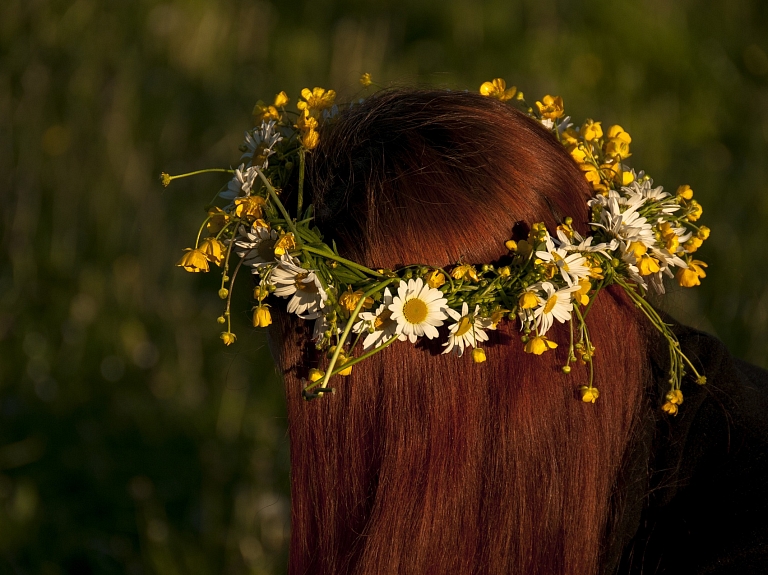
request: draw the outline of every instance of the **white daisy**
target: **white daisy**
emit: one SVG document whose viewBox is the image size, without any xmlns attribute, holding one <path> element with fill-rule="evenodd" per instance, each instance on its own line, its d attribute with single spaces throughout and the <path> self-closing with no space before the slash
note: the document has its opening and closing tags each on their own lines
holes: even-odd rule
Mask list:
<svg viewBox="0 0 768 575">
<path fill-rule="evenodd" d="M 281 297 L 291 297 L 287 307 L 288 313 L 295 313 L 303 319 L 316 319 L 321 315 L 327 299 L 327 295 L 317 275 L 314 271 L 301 268 L 295 262 L 288 258 L 283 258 L 273 270 L 270 277 L 272 282 L 276 287 L 274 294 Z"/>
<path fill-rule="evenodd" d="M 585 239 L 576 231 L 573 232 L 573 238 L 569 238 L 562 230 L 558 229 L 557 233 L 560 244 L 560 248 L 569 252 L 594 253 L 599 253 L 607 257 L 611 257 L 607 252 L 615 250 L 618 246 L 618 241 L 614 239 L 609 243 L 600 243 L 593 246 L 592 243 L 594 236 L 590 236 Z"/>
<path fill-rule="evenodd" d="M 640 194 L 629 197 L 620 196 L 613 191 L 608 197 L 599 195 L 588 202 L 590 206 L 599 206 L 600 222 L 591 225 L 602 228 L 621 242 L 624 249 L 632 242 L 641 242 L 648 248 L 653 247 L 656 242 L 651 224 L 637 212 L 646 201 Z"/>
<path fill-rule="evenodd" d="M 279 237 L 278 233 L 274 230 L 261 226 L 252 226 L 249 230 L 242 225 L 239 230 L 240 238 L 235 243 L 235 253 L 244 260 L 243 264 L 254 268 L 252 273 L 258 273 L 261 266 L 275 262 L 274 246 Z"/>
<path fill-rule="evenodd" d="M 483 342 L 488 340 L 488 335 L 482 330 L 487 329 L 495 329 L 490 318 L 485 318 L 479 317 L 480 306 L 477 306 L 472 314 L 469 313 L 468 304 L 464 301 L 461 313 L 449 308 L 446 311 L 456 322 L 449 327 L 449 340 L 443 345 L 447 348 L 443 351 L 444 355 L 456 349 L 459 356 L 463 354 L 465 347 L 476 347 L 478 342 Z"/>
<path fill-rule="evenodd" d="M 234 170 L 233 177 L 228 184 L 227 190 L 221 192 L 219 196 L 225 199 L 233 200 L 239 197 L 249 196 L 253 187 L 254 182 L 258 174 L 257 170 L 252 167 L 245 167 L 244 163 Z"/>
<path fill-rule="evenodd" d="M 239 160 L 248 160 L 248 165 L 252 164 L 254 156 L 260 156 L 264 158 L 260 166 L 263 169 L 268 166 L 268 158 L 274 153 L 273 148 L 282 138 L 281 134 L 275 130 L 275 121 L 263 122 L 260 127 L 246 132 L 243 144 L 245 151 Z"/>
<path fill-rule="evenodd" d="M 586 265 L 587 261 L 582 255 L 577 252 L 569 252 L 564 249 L 559 248 L 555 248 L 551 238 L 548 237 L 545 243 L 547 251 L 536 251 L 537 258 L 544 262 L 548 263 L 557 267 L 565 282 L 570 286 L 578 282 L 581 278 L 586 277 L 590 274 L 591 268 Z"/>
<path fill-rule="evenodd" d="M 447 301 L 439 290 L 428 286 L 420 279 L 401 280 L 398 289 L 398 294 L 388 308 L 392 313 L 391 318 L 397 322 L 396 334 L 406 336 L 412 344 L 417 338 L 425 334 L 427 338 L 432 339 L 438 336 L 437 327 L 442 326 L 446 315 L 445 309 Z"/>
<path fill-rule="evenodd" d="M 390 291 L 387 287 L 384 291 L 382 302 L 376 310 L 372 312 L 363 312 L 358 315 L 360 319 L 353 327 L 353 331 L 359 333 L 365 330 L 370 330 L 363 342 L 364 350 L 373 347 L 377 348 L 388 341 L 393 337 L 397 335 L 397 322 L 392 319 L 392 311 L 388 308 L 393 302 L 393 298 Z M 404 341 L 407 337 L 400 334 L 399 338 Z"/>
<path fill-rule="evenodd" d="M 549 282 L 543 282 L 540 287 L 544 294 L 541 299 L 541 305 L 535 309 L 533 313 L 538 329 L 539 335 L 544 335 L 551 327 L 555 319 L 561 323 L 570 320 L 573 308 L 572 299 L 572 293 L 579 290 L 581 286 L 577 285 L 556 290 L 554 286 Z"/>
</svg>

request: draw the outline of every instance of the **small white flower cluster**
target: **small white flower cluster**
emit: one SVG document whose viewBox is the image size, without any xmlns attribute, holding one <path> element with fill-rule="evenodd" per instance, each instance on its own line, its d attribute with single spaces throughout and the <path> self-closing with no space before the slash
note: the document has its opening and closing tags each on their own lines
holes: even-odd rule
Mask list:
<svg viewBox="0 0 768 575">
<path fill-rule="evenodd" d="M 460 312 L 449 308 L 444 294 L 438 289 L 430 287 L 421 277 L 416 279 L 400 280 L 396 296 L 392 295 L 389 289 L 385 289 L 382 302 L 375 311 L 359 313 L 359 321 L 352 327 L 355 333 L 367 333 L 363 343 L 364 349 L 377 348 L 394 337 L 415 343 L 420 336 L 435 340 L 439 334 L 437 328 L 442 326 L 447 320 L 452 319 L 453 323 L 448 326 L 448 341 L 443 344 L 445 353 L 456 352 L 460 357 L 466 348 L 476 347 L 478 342 L 488 341 L 488 336 L 484 330 L 496 328 L 490 318 L 481 317 L 479 305 L 470 313 L 468 304 L 464 301 Z"/>
<path fill-rule="evenodd" d="M 596 274 L 584 254 L 600 254 L 609 258 L 607 253 L 616 248 L 616 242 L 592 245 L 593 237 L 584 238 L 571 229 L 568 235 L 561 229 L 557 230 L 557 239 L 553 238 L 546 231 L 543 240 L 544 250 L 535 251 L 536 264 L 552 267 L 557 272 L 547 281 L 540 281 L 528 287 L 523 293 L 518 311 L 521 329 L 536 331 L 538 336 L 544 336 L 552 326 L 555 319 L 561 323 L 572 320 L 573 300 L 579 292 L 588 292 L 592 287 L 588 279 Z"/>
<path fill-rule="evenodd" d="M 662 187 L 654 187 L 651 179 L 633 172 L 633 180 L 630 185 L 622 187 L 620 191 L 610 190 L 607 195 L 597 195 L 588 202 L 597 221 L 591 225 L 603 230 L 617 242 L 621 258 L 626 264 L 630 276 L 637 284 L 647 288 L 649 284 L 657 293 L 664 293 L 662 274 L 673 277 L 672 269 L 676 267 L 687 268 L 687 263 L 679 256 L 684 255 L 683 244 L 693 235 L 686 227 L 672 226 L 670 216 L 681 209 L 674 197 L 663 191 Z"/>
<path fill-rule="evenodd" d="M 233 177 L 228 184 L 227 189 L 218 195 L 224 199 L 231 200 L 241 197 L 249 196 L 253 187 L 259 171 L 267 168 L 269 164 L 269 157 L 275 153 L 274 148 L 283 138 L 280 132 L 275 129 L 276 124 L 274 120 L 268 122 L 263 121 L 260 127 L 245 132 L 243 144 L 240 149 L 245 150 L 240 159 L 242 163 L 235 169 Z M 254 159 L 261 159 L 258 165 L 253 165 Z"/>
</svg>

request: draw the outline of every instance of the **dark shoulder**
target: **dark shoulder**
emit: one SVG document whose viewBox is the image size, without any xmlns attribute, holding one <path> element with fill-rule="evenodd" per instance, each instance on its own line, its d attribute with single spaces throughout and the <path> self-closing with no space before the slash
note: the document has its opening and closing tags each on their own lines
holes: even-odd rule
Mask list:
<svg viewBox="0 0 768 575">
<path fill-rule="evenodd" d="M 714 337 L 680 326 L 677 331 L 683 351 L 707 378 L 706 386 L 691 384 L 683 388 L 685 399 L 678 416 L 673 418 L 658 413 L 654 416 L 647 484 L 640 524 L 630 544 L 625 547 L 619 572 L 650 574 L 659 573 L 728 575 L 732 573 L 747 575 L 768 573 L 768 371 L 733 358 L 722 343 Z"/>
</svg>

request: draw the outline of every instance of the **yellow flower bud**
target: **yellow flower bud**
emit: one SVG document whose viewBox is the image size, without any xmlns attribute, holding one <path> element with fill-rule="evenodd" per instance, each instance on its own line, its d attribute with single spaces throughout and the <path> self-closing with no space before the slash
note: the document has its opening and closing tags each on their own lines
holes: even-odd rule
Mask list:
<svg viewBox="0 0 768 575">
<path fill-rule="evenodd" d="M 295 238 L 292 232 L 288 232 L 282 236 L 275 242 L 274 247 L 274 251 L 275 255 L 279 257 L 284 255 L 288 252 L 296 248 Z"/>
<path fill-rule="evenodd" d="M 164 172 L 160 175 L 161 184 L 162 182 L 163 187 L 167 187 L 171 182 L 172 181 L 172 177 L 168 174 Z"/>
<path fill-rule="evenodd" d="M 308 150 L 312 150 L 318 146 L 319 142 L 319 134 L 315 129 L 310 129 L 304 133 L 301 141 L 304 148 Z"/>
<path fill-rule="evenodd" d="M 528 353 L 532 353 L 539 356 L 549 349 L 554 349 L 557 347 L 557 343 L 549 340 L 544 336 L 538 336 L 538 335 L 529 339 L 524 348 L 524 351 Z"/>
<path fill-rule="evenodd" d="M 298 117 L 297 124 L 294 126 L 298 129 L 305 132 L 309 130 L 315 130 L 319 127 L 319 123 L 316 117 L 310 115 L 309 111 L 305 110 L 303 114 Z"/>
<path fill-rule="evenodd" d="M 648 248 L 641 242 L 631 242 L 628 247 L 629 251 L 631 251 L 635 257 L 638 261 L 642 256 L 646 254 Z"/>
<path fill-rule="evenodd" d="M 304 88 L 301 93 L 303 99 L 305 100 L 297 102 L 297 108 L 304 111 L 321 110 L 331 107 L 334 103 L 336 94 L 334 90 L 326 90 L 316 86 L 311 92 L 308 88 Z"/>
<path fill-rule="evenodd" d="M 186 248 L 185 253 L 176 265 L 183 268 L 189 272 L 205 272 L 209 271 L 209 260 L 200 249 L 196 249 Z"/>
<path fill-rule="evenodd" d="M 548 119 L 556 119 L 564 115 L 563 101 L 561 97 L 557 96 L 546 95 L 541 102 L 536 101 L 536 105 L 542 117 Z"/>
<path fill-rule="evenodd" d="M 367 72 L 362 74 L 359 80 L 360 84 L 364 87 L 369 87 L 372 83 L 372 78 L 370 73 Z"/>
<path fill-rule="evenodd" d="M 660 271 L 659 261 L 649 255 L 643 255 L 637 263 L 639 271 L 641 275 L 649 275 L 654 274 Z"/>
<path fill-rule="evenodd" d="M 708 267 L 707 264 L 702 261 L 696 260 L 692 260 L 688 263 L 688 267 L 679 269 L 676 275 L 677 280 L 679 285 L 683 287 L 692 287 L 700 285 L 700 278 L 706 277 L 706 272 L 701 268 Z"/>
<path fill-rule="evenodd" d="M 689 185 L 682 185 L 678 187 L 676 192 L 676 196 L 685 200 L 691 200 L 693 197 L 693 192 Z"/>
<path fill-rule="evenodd" d="M 662 409 L 665 412 L 671 415 L 677 415 L 678 411 L 678 406 L 675 404 L 671 402 L 667 402 L 663 404 Z"/>
<path fill-rule="evenodd" d="M 206 227 L 206 229 L 210 235 L 216 235 L 226 224 L 231 217 L 218 207 L 212 207 L 208 212 L 209 218 Z"/>
<path fill-rule="evenodd" d="M 698 230 L 696 235 L 699 239 L 704 240 L 708 239 L 710 235 L 710 229 L 706 226 L 701 226 Z"/>
<path fill-rule="evenodd" d="M 683 247 L 687 253 L 694 253 L 702 244 L 704 241 L 696 236 L 693 236 L 683 244 Z"/>
<path fill-rule="evenodd" d="M 218 291 L 218 296 L 223 300 L 228 298 L 229 292 L 227 288 L 226 288 L 221 287 Z"/>
<path fill-rule="evenodd" d="M 504 266 L 498 269 L 499 276 L 505 278 L 510 276 L 511 275 L 511 271 L 509 267 L 509 266 Z"/>
<path fill-rule="evenodd" d="M 338 375 L 346 377 L 351 375 L 352 370 L 352 365 L 338 372 Z M 340 354 L 337 361 L 340 368 L 341 367 L 350 360 L 342 354 Z"/>
<path fill-rule="evenodd" d="M 522 240 L 517 243 L 517 253 L 525 258 L 529 257 L 533 250 L 533 245 L 526 240 Z"/>
<path fill-rule="evenodd" d="M 689 221 L 694 222 L 698 220 L 702 214 L 703 210 L 700 204 L 695 200 L 691 200 L 691 210 L 688 214 L 687 217 Z"/>
<path fill-rule="evenodd" d="M 266 200 L 259 196 L 249 196 L 242 198 L 238 198 L 234 200 L 236 216 L 241 218 L 256 219 L 264 217 L 262 207 L 266 205 Z"/>
<path fill-rule="evenodd" d="M 579 167 L 586 179 L 594 186 L 601 184 L 601 177 L 598 171 L 597 167 L 592 164 L 586 163 L 581 163 Z"/>
<path fill-rule="evenodd" d="M 220 266 L 223 260 L 226 249 L 222 242 L 213 237 L 203 239 L 200 244 L 199 249 L 206 257 L 210 262 Z"/>
<path fill-rule="evenodd" d="M 269 326 L 272 322 L 271 315 L 266 305 L 257 307 L 254 311 L 253 318 L 253 327 L 265 327 Z"/>
<path fill-rule="evenodd" d="M 521 309 L 533 309 L 539 305 L 539 298 L 532 292 L 529 291 L 525 292 L 519 297 L 518 304 Z"/>
<path fill-rule="evenodd" d="M 592 289 L 592 284 L 586 279 L 581 279 L 577 284 L 581 287 L 578 291 L 574 293 L 573 297 L 577 302 L 583 306 L 586 306 L 589 302 L 588 292 Z"/>
<path fill-rule="evenodd" d="M 580 389 L 582 401 L 588 403 L 595 403 L 599 396 L 599 392 L 598 388 L 594 387 L 586 386 L 582 386 Z"/>
<path fill-rule="evenodd" d="M 228 332 L 222 332 L 220 336 L 225 345 L 229 346 L 230 345 L 236 341 L 236 336 L 234 333 Z"/>
<path fill-rule="evenodd" d="M 587 156 L 586 152 L 583 148 L 579 147 L 575 147 L 569 151 L 571 155 L 577 163 L 582 164 L 587 161 Z"/>
<path fill-rule="evenodd" d="M 444 274 L 438 270 L 433 270 L 427 274 L 426 278 L 426 282 L 429 287 L 436 289 L 440 287 L 445 284 L 446 279 Z"/>
<path fill-rule="evenodd" d="M 612 125 L 609 129 L 607 133 L 607 137 L 613 139 L 618 139 L 624 141 L 628 144 L 631 143 L 632 140 L 629 134 L 619 125 Z"/>
<path fill-rule="evenodd" d="M 217 319 L 217 323 L 222 324 L 226 323 L 226 318 L 223 316 L 219 316 Z"/>
<path fill-rule="evenodd" d="M 601 127 L 601 122 L 595 122 L 591 119 L 587 119 L 581 128 L 581 135 L 585 141 L 592 141 L 600 138 L 604 135 Z"/>
<path fill-rule="evenodd" d="M 631 156 L 630 149 L 631 138 L 628 133 L 624 131 L 622 127 L 618 125 L 612 125 L 607 132 L 607 138 L 603 146 L 605 154 L 609 157 L 627 158 L 627 157 Z"/>
<path fill-rule="evenodd" d="M 275 121 L 279 120 L 279 114 L 276 108 L 273 106 L 268 105 L 260 99 L 255 105 L 253 109 L 252 114 L 255 123 L 259 124 L 263 121 L 275 120 Z"/>
<path fill-rule="evenodd" d="M 492 81 L 483 83 L 480 87 L 479 91 L 481 95 L 495 98 L 503 102 L 512 99 L 517 92 L 517 88 L 513 86 L 507 90 L 506 83 L 502 78 L 497 78 Z"/>
<path fill-rule="evenodd" d="M 282 91 L 275 96 L 274 105 L 276 107 L 283 107 L 290 101 L 285 91 Z"/>
<path fill-rule="evenodd" d="M 269 288 L 265 285 L 259 285 L 254 288 L 253 296 L 256 300 L 260 302 L 264 300 L 269 294 Z"/>
<path fill-rule="evenodd" d="M 360 300 L 364 294 L 363 290 L 358 290 L 353 292 L 351 286 L 349 286 L 347 291 L 342 294 L 339 299 L 339 304 L 350 313 L 356 308 Z M 363 310 L 368 309 L 373 305 L 373 299 L 370 297 L 366 297 L 362 307 Z"/>
<path fill-rule="evenodd" d="M 472 352 L 472 358 L 474 363 L 480 363 L 485 362 L 487 358 L 485 352 L 482 348 L 475 348 Z"/>
<path fill-rule="evenodd" d="M 308 377 L 309 382 L 315 382 L 320 380 L 324 378 L 325 374 L 326 373 L 321 370 L 313 368 L 309 370 Z"/>
<path fill-rule="evenodd" d="M 454 279 L 466 280 L 479 281 L 479 278 L 475 269 L 473 265 L 463 264 L 458 266 L 452 270 L 451 275 Z"/>
<path fill-rule="evenodd" d="M 505 242 L 505 247 L 510 251 L 516 251 L 518 245 L 515 241 L 510 239 Z"/>
<path fill-rule="evenodd" d="M 576 146 L 579 141 L 579 135 L 577 131 L 571 127 L 570 127 L 565 130 L 561 136 L 563 143 L 568 146 Z"/>
<path fill-rule="evenodd" d="M 666 394 L 666 400 L 673 404 L 679 405 L 683 403 L 683 395 L 681 389 L 673 389 Z"/>
</svg>

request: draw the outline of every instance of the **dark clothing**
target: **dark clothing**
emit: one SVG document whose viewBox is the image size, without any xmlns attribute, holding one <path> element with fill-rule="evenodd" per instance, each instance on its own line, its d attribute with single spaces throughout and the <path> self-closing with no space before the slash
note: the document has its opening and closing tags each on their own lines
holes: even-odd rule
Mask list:
<svg viewBox="0 0 768 575">
<path fill-rule="evenodd" d="M 622 495 L 616 505 L 618 519 L 604 557 L 606 574 L 637 575 L 671 574 L 754 575 L 768 574 L 768 372 L 731 357 L 721 342 L 711 336 L 681 326 L 675 328 L 684 352 L 707 378 L 707 385 L 697 386 L 688 374 L 683 385 L 684 401 L 677 416 L 670 416 L 660 411 L 661 399 L 646 415 L 638 430 L 633 449 L 622 473 Z M 668 390 L 668 360 L 654 359 L 653 365 L 658 397 L 662 399 Z M 666 348 L 660 348 L 654 358 L 667 357 Z"/>
</svg>

